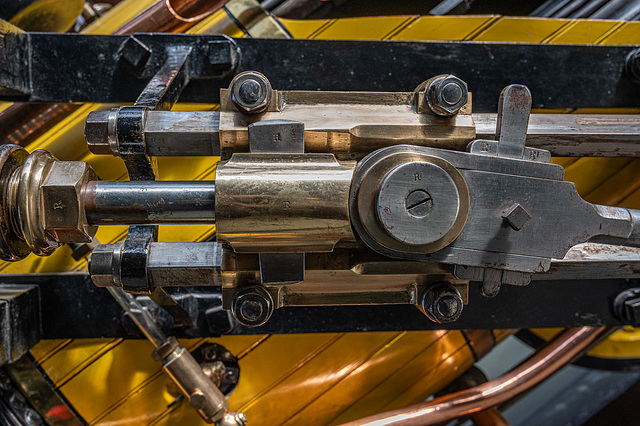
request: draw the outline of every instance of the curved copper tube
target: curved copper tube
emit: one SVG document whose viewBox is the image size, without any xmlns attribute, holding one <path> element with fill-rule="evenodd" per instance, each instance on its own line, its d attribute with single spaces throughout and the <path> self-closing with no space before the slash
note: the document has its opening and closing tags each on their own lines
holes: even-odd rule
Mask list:
<svg viewBox="0 0 640 426">
<path fill-rule="evenodd" d="M 223 6 L 228 0 L 160 0 L 154 4 L 116 31 L 115 34 L 131 34 L 135 32 L 182 32 L 193 26 L 198 22 Z"/>
<path fill-rule="evenodd" d="M 613 329 L 605 327 L 582 327 L 567 330 L 541 350 L 510 372 L 499 378 L 468 389 L 440 397 L 431 401 L 375 415 L 344 424 L 343 426 L 381 425 L 412 426 L 418 426 L 449 421 L 458 417 L 475 413 L 501 404 L 540 383 L 583 352 Z"/>
</svg>

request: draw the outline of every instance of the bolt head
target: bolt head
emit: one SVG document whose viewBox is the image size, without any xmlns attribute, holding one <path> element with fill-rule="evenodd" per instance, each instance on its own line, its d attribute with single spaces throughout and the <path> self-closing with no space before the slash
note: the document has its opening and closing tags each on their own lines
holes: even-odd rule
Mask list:
<svg viewBox="0 0 640 426">
<path fill-rule="evenodd" d="M 263 74 L 256 72 L 251 71 L 238 74 L 231 83 L 230 89 L 232 101 L 239 111 L 250 114 L 256 114 L 265 111 L 271 101 L 272 89 L 268 80 Z"/>
<path fill-rule="evenodd" d="M 637 49 L 631 52 L 630 52 L 626 59 L 626 72 L 628 77 L 636 83 L 640 85 L 640 49 Z"/>
<path fill-rule="evenodd" d="M 457 104 L 461 101 L 463 94 L 463 90 L 461 85 L 451 82 L 449 82 L 443 86 L 442 91 L 442 98 L 444 103 L 452 106 Z"/>
<path fill-rule="evenodd" d="M 460 317 L 463 309 L 463 302 L 460 294 L 456 288 L 450 284 L 446 283 L 441 283 L 428 288 L 425 292 L 422 299 L 422 307 L 428 318 L 437 323 L 447 323 L 455 321 Z"/>
<path fill-rule="evenodd" d="M 150 58 L 151 52 L 149 48 L 135 37 L 134 36 L 130 36 L 123 42 L 118 51 L 119 56 L 128 64 L 136 70 L 139 70 L 144 67 Z"/>
<path fill-rule="evenodd" d="M 460 307 L 458 301 L 452 296 L 446 296 L 441 298 L 438 302 L 437 307 L 436 307 L 439 315 L 445 318 L 455 317 Z"/>
<path fill-rule="evenodd" d="M 191 407 L 197 410 L 200 410 L 206 407 L 206 397 L 202 391 L 197 390 L 190 395 L 189 399 L 189 403 Z"/>
<path fill-rule="evenodd" d="M 240 86 L 239 91 L 239 95 L 241 99 L 245 102 L 249 104 L 254 104 L 259 100 L 262 93 L 262 89 L 258 81 L 251 79 L 244 81 Z"/>
<path fill-rule="evenodd" d="M 427 84 L 425 98 L 428 106 L 436 115 L 448 117 L 457 114 L 462 107 L 467 104 L 468 90 L 467 84 L 459 78 L 453 75 L 442 75 L 434 78 Z"/>
<path fill-rule="evenodd" d="M 624 319 L 631 325 L 635 326 L 640 325 L 640 297 L 633 297 L 624 301 L 622 314 Z"/>
<path fill-rule="evenodd" d="M 45 232 L 55 241 L 63 243 L 90 243 L 98 228 L 88 225 L 85 214 L 83 196 L 84 185 L 90 180 L 97 180 L 95 173 L 87 163 L 80 161 L 55 161 L 51 167 L 50 173 L 41 187 L 44 224 Z"/>
<path fill-rule="evenodd" d="M 232 302 L 231 310 L 234 317 L 242 324 L 248 327 L 257 327 L 267 322 L 273 311 L 273 301 L 270 294 L 264 288 L 256 286 L 257 287 L 248 287 L 237 293 Z"/>
</svg>

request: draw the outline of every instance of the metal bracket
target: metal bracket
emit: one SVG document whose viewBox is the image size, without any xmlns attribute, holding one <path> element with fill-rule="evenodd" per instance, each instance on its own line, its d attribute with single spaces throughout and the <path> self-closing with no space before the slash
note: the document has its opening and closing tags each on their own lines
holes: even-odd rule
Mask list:
<svg viewBox="0 0 640 426">
<path fill-rule="evenodd" d="M 304 123 L 286 120 L 267 120 L 248 125 L 248 136 L 251 153 L 260 153 L 271 154 L 275 153 L 288 154 L 304 153 Z M 261 284 L 289 284 L 304 281 L 305 273 L 305 253 L 260 253 L 259 258 Z"/>
</svg>

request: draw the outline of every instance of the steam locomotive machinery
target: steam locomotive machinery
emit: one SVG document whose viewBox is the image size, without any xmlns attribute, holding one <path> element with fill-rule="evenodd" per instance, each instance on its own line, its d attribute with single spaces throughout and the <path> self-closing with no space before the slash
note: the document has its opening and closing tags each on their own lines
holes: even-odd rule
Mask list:
<svg viewBox="0 0 640 426">
<path fill-rule="evenodd" d="M 580 198 L 574 184 L 564 180 L 564 168 L 551 162 L 551 155 L 604 156 L 637 155 L 638 116 L 531 114 L 532 102 L 543 85 L 504 84 L 490 101 L 488 93 L 506 79 L 466 82 L 454 74 L 414 75 L 416 70 L 446 50 L 466 54 L 472 64 L 485 46 L 407 43 L 397 45 L 356 42 L 306 42 L 287 54 L 282 41 L 150 34 L 131 36 L 86 36 L 22 33 L 5 25 L 3 53 L 20 56 L 15 69 L 2 69 L 5 100 L 135 102 L 89 113 L 84 133 L 91 153 L 122 158 L 130 180 L 103 181 L 85 161 L 61 161 L 45 150 L 28 151 L 14 144 L 0 148 L 2 260 L 18 262 L 30 254 L 47 257 L 64 245 L 89 246 L 99 226 L 129 225 L 126 239 L 93 247 L 88 268 L 93 287 L 87 288 L 81 302 L 100 312 L 115 300 L 154 345 L 154 355 L 196 411 L 209 423 L 244 424 L 245 414 L 230 412 L 220 384 L 225 365 L 205 368 L 170 333 L 198 336 L 306 331 L 517 328 L 536 326 L 587 326 L 571 336 L 577 354 L 621 324 L 637 324 L 636 272 L 640 256 L 640 210 L 592 204 Z M 290 63 L 302 46 L 311 58 L 299 60 L 308 65 L 327 53 L 368 49 L 381 57 L 412 55 L 403 71 L 413 80 L 428 78 L 412 91 L 355 91 L 368 68 L 361 63 L 340 72 L 354 77 L 327 76 L 315 90 L 313 76 L 301 76 L 300 63 Z M 155 159 L 170 156 L 220 156 L 213 181 L 157 181 Z M 637 50 L 619 48 L 614 85 L 624 86 L 626 102 L 638 102 Z M 158 242 L 158 225 L 216 224 L 215 236 L 200 242 Z M 546 316 L 536 316 L 552 292 L 551 283 L 567 292 L 584 291 L 563 309 Z M 179 97 L 188 101 L 220 101 L 220 111 L 188 111 L 170 110 Z M 94 325 L 92 312 L 84 326 L 97 335 L 119 335 L 122 326 Z M 92 65 L 67 55 L 68 49 L 101 52 Z M 540 62 L 555 52 L 526 44 L 522 49 Z M 450 409 L 444 417 L 428 417 L 424 406 L 418 421 L 443 421 L 463 413 Z M 516 46 L 495 45 L 493 54 L 511 58 Z M 489 105 L 497 101 L 497 113 L 475 113 L 472 104 Z M 53 57 L 68 59 L 57 73 L 46 72 Z M 61 83 L 70 71 L 83 76 L 73 87 Z M 274 65 L 266 64 L 260 52 L 269 47 Z M 384 87 L 384 77 L 372 77 L 366 85 Z M 550 69 L 568 67 L 571 57 L 561 63 L 548 61 Z M 509 80 L 527 75 L 516 66 Z M 212 331 L 215 318 L 228 325 Z M 84 310 L 67 313 L 76 322 Z M 286 90 L 286 82 L 305 90 Z M 424 71 L 452 65 L 446 61 Z M 6 276 L 17 284 L 26 278 Z M 348 91 L 334 91 L 344 82 Z M 174 329 L 161 322 L 168 317 Z"/>
</svg>

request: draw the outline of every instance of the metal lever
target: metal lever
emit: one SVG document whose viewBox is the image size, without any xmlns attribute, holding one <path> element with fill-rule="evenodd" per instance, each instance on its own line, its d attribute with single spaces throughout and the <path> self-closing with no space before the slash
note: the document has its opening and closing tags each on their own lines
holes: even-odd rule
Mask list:
<svg viewBox="0 0 640 426">
<path fill-rule="evenodd" d="M 157 325 L 152 317 L 137 301 L 133 296 L 118 288 L 109 286 L 108 290 L 114 298 L 128 314 L 135 324 L 156 348 L 153 352 L 154 359 L 163 363 L 162 368 L 173 380 L 192 406 L 206 422 L 211 423 L 215 422 L 218 426 L 244 426 L 246 422 L 246 416 L 242 413 L 228 413 L 229 404 L 224 395 L 204 373 L 198 363 L 185 348 L 180 347 L 175 337 L 166 337 Z"/>
</svg>

